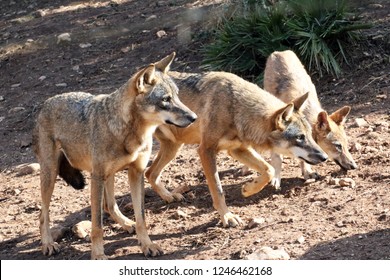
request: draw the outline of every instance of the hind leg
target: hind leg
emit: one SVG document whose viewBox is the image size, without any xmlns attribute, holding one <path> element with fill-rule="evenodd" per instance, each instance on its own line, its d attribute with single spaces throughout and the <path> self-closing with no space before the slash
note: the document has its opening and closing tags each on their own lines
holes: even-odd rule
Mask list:
<svg viewBox="0 0 390 280">
<path fill-rule="evenodd" d="M 111 175 L 107 180 L 106 182 L 104 196 L 105 206 L 108 208 L 106 209 L 110 214 L 110 215 L 117 223 L 121 225 L 123 229 L 127 230 L 129 233 L 133 233 L 135 230 L 135 222 L 129 219 L 125 216 L 123 215 L 118 206 L 116 202 L 114 190 L 114 175 Z"/>
<path fill-rule="evenodd" d="M 179 193 L 172 193 L 167 190 L 160 181 L 161 177 L 161 173 L 164 168 L 176 155 L 178 151 L 181 147 L 183 143 L 176 143 L 169 140 L 160 140 L 160 148 L 157 156 L 145 174 L 148 180 L 152 187 L 159 195 L 162 199 L 168 203 L 175 201 L 179 201 L 183 200 L 183 196 Z"/>
<path fill-rule="evenodd" d="M 58 163 L 61 152 L 55 147 L 54 143 L 50 143 L 50 145 L 43 145 L 40 150 L 45 152 L 39 155 L 38 154 L 39 161 L 41 168 L 40 174 L 41 194 L 42 203 L 41 207 L 40 220 L 40 229 L 42 245 L 42 250 L 43 254 L 49 256 L 54 253 L 59 252 L 59 247 L 57 243 L 53 240 L 50 229 L 49 209 L 51 198 L 54 188 L 56 177 L 58 173 Z"/>
<path fill-rule="evenodd" d="M 271 181 L 275 174 L 275 169 L 269 164 L 255 151 L 251 148 L 242 147 L 237 149 L 229 150 L 230 155 L 244 164 L 260 173 L 262 175 L 252 180 L 254 181 L 246 184 L 242 187 L 242 193 L 244 197 L 250 196 L 259 192 Z"/>
</svg>

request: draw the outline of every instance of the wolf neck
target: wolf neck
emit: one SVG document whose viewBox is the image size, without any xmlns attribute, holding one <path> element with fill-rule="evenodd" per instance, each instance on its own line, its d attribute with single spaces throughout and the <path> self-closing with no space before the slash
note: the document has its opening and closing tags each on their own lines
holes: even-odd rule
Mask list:
<svg viewBox="0 0 390 280">
<path fill-rule="evenodd" d="M 121 87 L 107 97 L 112 100 L 108 103 L 110 103 L 110 120 L 108 121 L 110 129 L 115 136 L 120 139 L 123 140 L 128 137 L 129 134 L 136 135 L 142 138 L 148 137 L 152 135 L 157 126 L 158 125 L 149 122 L 143 118 L 141 114 L 137 110 L 136 97 L 132 90 L 128 87 L 131 86 L 131 82 L 129 81 Z M 131 128 L 131 131 L 128 129 Z"/>
</svg>

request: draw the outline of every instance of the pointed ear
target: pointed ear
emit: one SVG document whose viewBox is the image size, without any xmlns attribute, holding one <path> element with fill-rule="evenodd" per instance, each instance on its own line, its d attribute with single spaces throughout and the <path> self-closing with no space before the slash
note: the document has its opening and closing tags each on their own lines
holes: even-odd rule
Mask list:
<svg viewBox="0 0 390 280">
<path fill-rule="evenodd" d="M 328 131 L 330 128 L 328 119 L 328 115 L 327 112 L 323 111 L 319 113 L 317 119 L 316 128 L 320 131 Z"/>
<path fill-rule="evenodd" d="M 279 129 L 284 129 L 285 127 L 285 123 L 289 121 L 290 121 L 291 118 L 294 110 L 294 105 L 291 103 L 290 103 L 283 109 L 282 109 L 281 113 L 278 114 L 276 118 L 276 127 Z"/>
<path fill-rule="evenodd" d="M 171 64 L 175 57 L 176 53 L 174 52 L 167 56 L 161 60 L 155 63 L 154 63 L 157 69 L 164 73 L 167 73 L 169 70 Z"/>
<path fill-rule="evenodd" d="M 351 109 L 351 107 L 349 106 L 344 106 L 330 115 L 330 118 L 338 125 L 344 125 L 347 117 Z"/>
<path fill-rule="evenodd" d="M 155 66 L 156 65 L 152 64 L 140 71 L 136 77 L 135 82 L 136 87 L 138 94 L 143 94 L 147 92 L 149 87 L 154 86 L 155 82 Z"/>
<path fill-rule="evenodd" d="M 309 92 L 306 92 L 306 93 L 299 97 L 293 100 L 292 102 L 294 106 L 295 110 L 300 110 L 300 109 L 307 99 L 309 94 Z"/>
</svg>

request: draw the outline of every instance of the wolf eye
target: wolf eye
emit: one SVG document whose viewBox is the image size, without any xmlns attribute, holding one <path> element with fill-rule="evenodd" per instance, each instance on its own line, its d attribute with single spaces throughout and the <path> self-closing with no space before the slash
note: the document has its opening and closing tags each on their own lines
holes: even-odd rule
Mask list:
<svg viewBox="0 0 390 280">
<path fill-rule="evenodd" d="M 304 141 L 305 139 L 305 135 L 301 134 L 296 136 L 296 140 L 300 141 Z"/>
<path fill-rule="evenodd" d="M 166 96 L 162 98 L 162 102 L 167 102 L 168 104 L 171 100 L 171 97 L 170 96 Z"/>
<path fill-rule="evenodd" d="M 340 151 L 342 150 L 342 145 L 339 143 L 334 143 L 335 148 Z"/>
</svg>

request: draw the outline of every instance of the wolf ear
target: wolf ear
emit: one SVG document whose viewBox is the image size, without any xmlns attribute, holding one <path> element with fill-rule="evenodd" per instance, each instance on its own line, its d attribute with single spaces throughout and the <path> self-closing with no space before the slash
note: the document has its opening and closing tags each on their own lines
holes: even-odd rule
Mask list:
<svg viewBox="0 0 390 280">
<path fill-rule="evenodd" d="M 171 64 L 175 57 L 176 53 L 174 52 L 173 52 L 168 56 L 167 56 L 161 60 L 155 63 L 154 63 L 157 69 L 164 73 L 167 73 L 169 70 Z"/>
<path fill-rule="evenodd" d="M 309 94 L 309 92 L 306 92 L 306 93 L 299 97 L 293 100 L 292 102 L 294 106 L 295 110 L 300 110 L 300 109 L 307 99 Z"/>
<path fill-rule="evenodd" d="M 320 131 L 326 131 L 330 129 L 329 123 L 328 120 L 328 116 L 327 112 L 323 111 L 319 113 L 317 119 L 316 128 Z"/>
<path fill-rule="evenodd" d="M 350 106 L 344 106 L 330 115 L 330 118 L 338 125 L 344 125 L 347 117 L 350 112 L 351 108 Z"/>
<path fill-rule="evenodd" d="M 137 77 L 136 78 L 135 83 L 138 94 L 143 94 L 147 92 L 148 92 L 148 88 L 149 88 L 155 84 L 155 65 L 152 64 L 147 67 L 138 73 Z"/>
<path fill-rule="evenodd" d="M 290 121 L 291 118 L 293 114 L 294 109 L 294 105 L 291 103 L 281 110 L 283 111 L 277 115 L 276 122 L 276 127 L 279 129 L 284 129 L 285 127 L 285 123 L 289 121 Z"/>
</svg>

